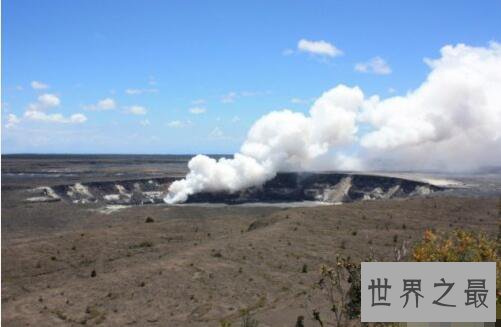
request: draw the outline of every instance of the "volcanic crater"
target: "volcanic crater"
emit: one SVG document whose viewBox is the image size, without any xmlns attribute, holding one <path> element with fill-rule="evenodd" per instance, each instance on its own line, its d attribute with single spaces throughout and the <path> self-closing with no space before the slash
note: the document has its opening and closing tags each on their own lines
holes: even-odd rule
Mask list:
<svg viewBox="0 0 501 327">
<path fill-rule="evenodd" d="M 446 188 L 423 182 L 394 177 L 362 174 L 341 173 L 283 172 L 259 187 L 252 187 L 236 192 L 213 192 L 207 191 L 190 195 L 185 203 L 211 203 L 234 204 L 257 203 L 275 203 L 313 201 L 325 203 L 342 203 L 363 200 L 369 200 L 401 198 L 419 195 L 428 195 Z M 163 203 L 169 186 L 175 179 L 170 176 L 165 178 L 156 178 L 109 181 L 56 185 L 51 187 L 45 186 L 34 188 L 26 201 L 31 202 L 41 202 L 64 201 L 72 203 L 96 203 L 126 205 L 136 205 L 159 204 Z"/>
</svg>

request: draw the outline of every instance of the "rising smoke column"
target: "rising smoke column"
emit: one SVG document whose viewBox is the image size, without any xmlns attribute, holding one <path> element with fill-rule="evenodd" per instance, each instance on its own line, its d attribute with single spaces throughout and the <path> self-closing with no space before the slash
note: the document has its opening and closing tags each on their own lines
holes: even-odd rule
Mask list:
<svg viewBox="0 0 501 327">
<path fill-rule="evenodd" d="M 233 192 L 252 186 L 258 186 L 275 176 L 278 171 L 287 170 L 310 169 L 317 158 L 330 150 L 351 143 L 358 143 L 363 150 L 357 158 L 337 153 L 331 169 L 346 169 L 364 167 L 379 169 L 421 170 L 425 169 L 456 170 L 474 170 L 484 166 L 501 165 L 501 45 L 493 42 L 487 47 L 472 47 L 462 44 L 442 47 L 440 59 L 426 61 L 431 70 L 427 78 L 419 87 L 403 96 L 395 96 L 383 100 L 377 95 L 366 98 L 358 87 L 338 86 L 326 92 L 315 102 L 307 115 L 286 110 L 272 112 L 259 119 L 251 128 L 239 152 L 231 159 L 215 160 L 203 155 L 195 156 L 188 164 L 189 172 L 185 179 L 174 182 L 170 187 L 165 202 L 170 203 L 184 202 L 192 194 L 203 191 L 224 191 Z M 370 128 L 364 135 L 357 135 L 359 123 Z"/>
<path fill-rule="evenodd" d="M 343 85 L 339 85 L 324 94 L 315 102 L 307 115 L 288 110 L 274 111 L 260 118 L 251 128 L 243 145 L 238 153 L 231 159 L 223 158 L 216 160 L 203 155 L 198 155 L 190 160 L 188 164 L 189 172 L 185 178 L 174 182 L 169 188 L 169 193 L 165 199 L 166 203 L 177 203 L 186 201 L 189 195 L 204 191 L 225 191 L 232 192 L 252 186 L 258 186 L 275 176 L 279 170 L 304 169 L 313 160 L 319 156 L 326 153 L 330 148 L 352 142 L 357 131 L 356 123 L 357 111 L 361 106 L 363 101 L 363 94 L 359 88 L 350 88 Z"/>
</svg>

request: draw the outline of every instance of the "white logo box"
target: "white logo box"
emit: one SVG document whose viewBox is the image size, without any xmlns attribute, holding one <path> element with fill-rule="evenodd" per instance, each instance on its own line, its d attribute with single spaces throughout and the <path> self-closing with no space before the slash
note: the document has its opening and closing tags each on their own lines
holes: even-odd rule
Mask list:
<svg viewBox="0 0 501 327">
<path fill-rule="evenodd" d="M 496 322 L 496 262 L 363 262 L 361 268 L 361 322 Z M 416 292 L 423 296 L 418 296 L 418 308 L 415 302 L 416 295 L 411 291 L 409 295 L 408 304 L 404 307 L 406 299 L 404 288 L 404 280 L 407 280 L 407 289 L 416 289 L 419 283 L 421 290 Z M 437 302 L 450 306 L 439 305 L 432 303 L 443 295 L 450 286 L 443 283 L 442 277 L 447 284 L 454 283 L 448 293 Z M 386 288 L 386 301 L 382 301 L 378 295 L 384 295 L 385 277 L 390 288 Z M 374 304 L 372 291 L 375 291 L 374 297 L 376 304 Z M 375 287 L 370 289 L 371 284 Z M 420 283 L 415 281 L 420 279 Z"/>
</svg>

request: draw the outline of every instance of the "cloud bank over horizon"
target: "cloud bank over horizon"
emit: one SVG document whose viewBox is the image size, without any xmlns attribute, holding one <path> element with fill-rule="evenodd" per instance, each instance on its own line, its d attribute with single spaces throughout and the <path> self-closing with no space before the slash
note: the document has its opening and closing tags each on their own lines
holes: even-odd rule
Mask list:
<svg viewBox="0 0 501 327">
<path fill-rule="evenodd" d="M 306 115 L 286 109 L 269 113 L 257 120 L 248 132 L 247 138 L 232 159 L 213 159 L 203 155 L 195 156 L 188 164 L 189 172 L 185 179 L 172 183 L 165 201 L 169 203 L 185 202 L 190 195 L 203 191 L 225 191 L 232 192 L 249 187 L 261 185 L 281 171 L 323 169 L 336 170 L 383 169 L 472 171 L 481 167 L 501 165 L 501 58 L 501 44 L 492 42 L 486 47 L 473 47 L 462 44 L 444 46 L 441 50 L 441 57 L 435 60 L 425 59 L 431 70 L 426 79 L 419 87 L 403 96 L 395 96 L 383 99 L 378 95 L 366 96 L 358 86 L 339 85 L 322 94 L 314 103 Z M 360 150 L 353 155 L 346 149 L 351 145 L 360 145 Z"/>
</svg>

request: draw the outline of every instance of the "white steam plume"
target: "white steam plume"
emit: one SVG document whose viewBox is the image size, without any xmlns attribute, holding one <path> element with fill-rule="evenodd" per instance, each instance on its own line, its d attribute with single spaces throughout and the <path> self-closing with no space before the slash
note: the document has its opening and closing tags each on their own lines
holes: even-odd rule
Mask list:
<svg viewBox="0 0 501 327">
<path fill-rule="evenodd" d="M 368 150 L 366 162 L 370 159 L 382 159 L 393 166 L 387 168 L 457 170 L 468 170 L 477 169 L 482 166 L 501 164 L 501 44 L 492 43 L 487 47 L 472 47 L 461 44 L 454 46 L 446 46 L 441 49 L 441 58 L 434 60 L 425 60 L 432 70 L 425 81 L 415 90 L 404 96 L 396 96 L 381 101 L 376 95 L 365 101 L 363 112 L 359 115 L 359 120 L 371 124 L 375 129 L 361 137 L 361 145 Z"/>
<path fill-rule="evenodd" d="M 307 116 L 289 110 L 275 111 L 268 114 L 259 119 L 251 128 L 246 139 L 239 152 L 231 159 L 222 158 L 217 161 L 204 155 L 198 155 L 188 162 L 189 172 L 185 179 L 174 182 L 169 188 L 169 193 L 165 199 L 166 203 L 177 203 L 186 201 L 189 195 L 202 191 L 226 191 L 233 192 L 247 187 L 260 185 L 273 177 L 279 170 L 305 169 L 310 161 L 327 152 L 331 147 L 348 143 L 353 141 L 357 131 L 356 122 L 357 111 L 363 103 L 363 94 L 359 88 L 351 88 L 341 85 L 325 93 L 315 102 Z"/>
<path fill-rule="evenodd" d="M 501 44 L 492 43 L 487 47 L 472 47 L 461 44 L 454 46 L 446 46 L 441 49 L 441 59 L 426 61 L 432 70 L 426 80 L 415 90 L 403 96 L 397 96 L 381 100 L 379 96 L 365 97 L 358 87 L 338 86 L 323 94 L 314 104 L 307 115 L 286 110 L 272 112 L 259 119 L 252 127 L 240 151 L 231 159 L 215 160 L 203 155 L 195 156 L 188 164 L 190 171 L 185 179 L 172 183 L 165 201 L 169 203 L 185 202 L 190 194 L 205 191 L 227 191 L 232 192 L 252 186 L 258 186 L 275 176 L 278 171 L 298 169 L 310 169 L 316 165 L 315 159 L 337 147 L 351 143 L 360 144 L 361 155 L 352 157 L 337 153 L 331 169 L 358 169 L 362 168 L 470 170 L 485 166 L 501 165 Z M 357 136 L 358 123 L 370 127 L 370 131 Z"/>
</svg>

